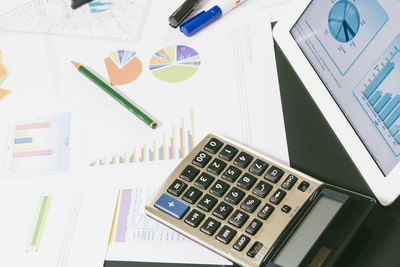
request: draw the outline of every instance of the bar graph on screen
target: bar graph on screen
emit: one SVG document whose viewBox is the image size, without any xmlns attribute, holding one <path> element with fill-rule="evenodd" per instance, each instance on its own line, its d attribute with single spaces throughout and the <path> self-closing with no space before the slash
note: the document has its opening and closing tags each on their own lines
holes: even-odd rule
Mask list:
<svg viewBox="0 0 400 267">
<path fill-rule="evenodd" d="M 371 70 L 367 73 L 363 79 L 355 89 L 353 93 L 356 98 L 390 148 L 394 155 L 399 156 L 400 154 L 400 67 L 400 35 L 398 35 L 380 57 Z"/>
<path fill-rule="evenodd" d="M 69 159 L 69 148 L 71 113 L 61 113 L 36 117 L 32 119 L 23 120 L 18 122 L 10 127 L 8 146 L 7 170 L 11 176 L 22 175 L 30 175 L 63 172 L 68 171 Z"/>
<path fill-rule="evenodd" d="M 194 113 L 193 109 L 191 109 L 189 118 L 181 118 L 180 125 L 172 125 L 169 132 L 165 132 L 157 139 L 153 139 L 151 143 L 132 148 L 110 156 L 105 156 L 90 163 L 90 166 L 102 166 L 109 165 L 128 164 L 140 162 L 180 159 L 186 156 L 192 149 L 195 144 Z"/>
</svg>

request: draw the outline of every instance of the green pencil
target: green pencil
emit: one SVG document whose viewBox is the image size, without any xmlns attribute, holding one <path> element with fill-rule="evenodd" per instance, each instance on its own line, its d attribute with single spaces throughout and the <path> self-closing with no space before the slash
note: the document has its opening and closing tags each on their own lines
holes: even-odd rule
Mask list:
<svg viewBox="0 0 400 267">
<path fill-rule="evenodd" d="M 132 104 L 131 102 L 126 99 L 106 83 L 104 82 L 94 74 L 91 72 L 86 68 L 80 64 L 73 61 L 72 62 L 77 69 L 85 76 L 93 82 L 107 93 L 136 116 L 153 129 L 156 129 L 157 125 L 157 123 Z"/>
</svg>

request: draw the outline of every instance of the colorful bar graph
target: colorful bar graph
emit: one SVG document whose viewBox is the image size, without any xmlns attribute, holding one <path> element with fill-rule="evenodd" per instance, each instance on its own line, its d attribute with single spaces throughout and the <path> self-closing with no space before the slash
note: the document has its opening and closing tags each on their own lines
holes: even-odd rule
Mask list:
<svg viewBox="0 0 400 267">
<path fill-rule="evenodd" d="M 384 81 L 394 68 L 394 64 L 393 63 L 389 61 L 384 67 L 378 74 L 375 78 L 367 88 L 367 89 L 363 92 L 366 98 L 369 98 L 381 84 Z"/>
<path fill-rule="evenodd" d="M 39 211 L 34 221 L 32 237 L 30 238 L 29 247 L 36 248 L 37 250 L 40 246 L 41 242 L 44 232 L 52 200 L 52 196 L 45 196 L 40 198 L 38 206 L 39 207 Z"/>
<path fill-rule="evenodd" d="M 180 126 L 176 131 L 175 126 L 171 126 L 171 134 L 169 138 L 165 132 L 159 139 L 152 140 L 151 144 L 145 145 L 141 147 L 128 150 L 112 156 L 111 160 L 107 160 L 107 157 L 103 157 L 90 163 L 89 166 L 98 166 L 122 164 L 142 162 L 165 160 L 181 159 L 187 155 L 193 148 L 195 143 L 194 132 L 194 118 L 193 109 L 190 112 L 190 123 L 186 124 L 186 119 L 181 119 Z M 178 140 L 176 137 L 176 133 L 178 130 Z M 185 129 L 186 126 L 189 130 Z"/>
</svg>

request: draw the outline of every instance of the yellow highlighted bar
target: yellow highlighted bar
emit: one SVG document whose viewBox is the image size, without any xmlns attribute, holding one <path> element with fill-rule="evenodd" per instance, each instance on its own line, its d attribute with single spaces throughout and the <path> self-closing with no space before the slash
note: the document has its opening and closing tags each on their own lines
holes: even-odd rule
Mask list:
<svg viewBox="0 0 400 267">
<path fill-rule="evenodd" d="M 13 151 L 17 152 L 15 151 L 25 151 L 34 150 L 38 148 L 38 145 L 36 144 L 17 144 L 19 145 L 14 145 L 13 150 Z"/>
</svg>

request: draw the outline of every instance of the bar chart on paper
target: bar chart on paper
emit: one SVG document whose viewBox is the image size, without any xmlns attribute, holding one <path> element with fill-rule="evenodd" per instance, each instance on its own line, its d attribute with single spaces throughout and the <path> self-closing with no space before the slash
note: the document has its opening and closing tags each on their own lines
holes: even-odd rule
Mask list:
<svg viewBox="0 0 400 267">
<path fill-rule="evenodd" d="M 192 149 L 195 144 L 194 113 L 193 109 L 190 109 L 190 115 L 186 118 L 181 118 L 180 125 L 172 125 L 169 132 L 164 132 L 158 139 L 153 139 L 151 143 L 143 144 L 110 156 L 105 156 L 90 163 L 90 166 L 103 166 L 108 165 L 129 164 L 141 162 L 180 159 L 186 156 Z"/>
<path fill-rule="evenodd" d="M 400 35 L 398 35 L 380 57 L 372 69 L 366 75 L 353 92 L 354 95 L 377 129 L 388 145 L 395 156 L 400 155 L 400 67 Z"/>
<path fill-rule="evenodd" d="M 61 113 L 36 117 L 32 119 L 22 120 L 10 127 L 8 150 L 8 171 L 11 176 L 24 175 L 46 174 L 47 173 L 66 172 L 68 169 L 70 144 L 69 146 L 70 133 L 71 113 Z"/>
</svg>

